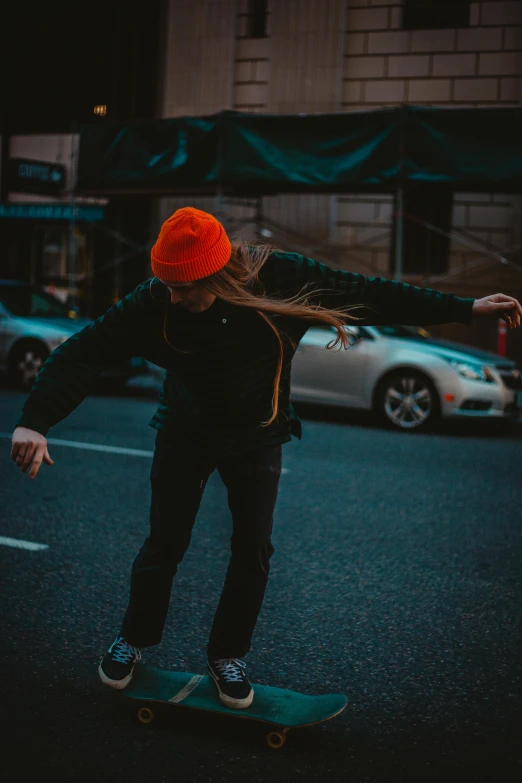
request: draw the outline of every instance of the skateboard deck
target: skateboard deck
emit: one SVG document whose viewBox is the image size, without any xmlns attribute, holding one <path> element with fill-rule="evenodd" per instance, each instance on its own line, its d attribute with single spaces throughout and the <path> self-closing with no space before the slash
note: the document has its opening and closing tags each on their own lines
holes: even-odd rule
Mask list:
<svg viewBox="0 0 522 783">
<path fill-rule="evenodd" d="M 123 696 L 143 703 L 138 709 L 138 719 L 144 723 L 149 723 L 155 718 L 155 703 L 162 703 L 223 714 L 238 718 L 261 721 L 282 730 L 267 733 L 267 744 L 273 748 L 283 747 L 287 734 L 290 729 L 312 725 L 331 719 L 341 713 L 347 705 L 347 697 L 342 694 L 310 695 L 271 686 L 253 684 L 254 698 L 252 705 L 246 709 L 231 709 L 222 704 L 211 676 L 184 672 L 169 671 L 144 664 L 136 664 L 130 684 L 120 692 Z"/>
</svg>

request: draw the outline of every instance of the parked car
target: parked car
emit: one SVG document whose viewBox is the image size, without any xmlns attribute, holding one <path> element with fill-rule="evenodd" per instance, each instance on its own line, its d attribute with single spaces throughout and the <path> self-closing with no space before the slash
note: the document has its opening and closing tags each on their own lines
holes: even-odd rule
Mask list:
<svg viewBox="0 0 522 783">
<path fill-rule="evenodd" d="M 0 369 L 7 373 L 10 380 L 16 388 L 24 390 L 30 389 L 40 369 L 50 353 L 73 334 L 92 322 L 91 318 L 80 317 L 59 299 L 42 288 L 17 280 L 0 280 Z M 130 377 L 149 371 L 146 363 L 137 357 L 107 370 L 100 376 L 103 388 L 121 388 Z"/>
<path fill-rule="evenodd" d="M 519 418 L 522 406 L 522 383 L 521 368 L 513 360 L 449 340 L 435 339 L 426 329 L 405 325 L 359 326 L 346 326 L 351 344 L 347 350 L 327 350 L 325 345 L 337 336 L 335 330 L 327 326 L 310 328 L 299 345 L 292 367 L 291 395 L 292 401 L 315 403 L 373 411 L 381 421 L 392 428 L 403 431 L 418 431 L 427 427 L 438 418 L 498 418 L 502 419 Z"/>
</svg>

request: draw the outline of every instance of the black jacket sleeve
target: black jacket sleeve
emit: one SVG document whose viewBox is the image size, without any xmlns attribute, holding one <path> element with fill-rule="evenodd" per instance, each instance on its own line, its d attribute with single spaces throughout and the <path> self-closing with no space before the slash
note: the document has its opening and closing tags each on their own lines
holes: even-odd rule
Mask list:
<svg viewBox="0 0 522 783">
<path fill-rule="evenodd" d="M 297 254 L 285 253 L 279 255 L 280 262 L 288 265 L 292 272 L 285 274 L 281 268 L 281 279 L 285 280 L 288 294 L 294 294 L 303 289 L 310 293 L 310 303 L 342 311 L 354 305 L 360 306 L 347 313 L 362 319 L 361 323 L 370 325 L 374 324 L 399 323 L 419 326 L 455 322 L 471 325 L 472 319 L 472 309 L 475 299 L 459 297 L 453 294 L 378 277 L 369 277 L 343 270 L 335 270 L 321 263 Z"/>
<path fill-rule="evenodd" d="M 101 372 L 142 353 L 143 343 L 143 332 L 146 292 L 144 283 L 134 291 L 118 302 L 91 324 L 72 336 L 50 354 L 39 373 L 27 397 L 16 425 L 26 427 L 46 435 L 50 427 L 62 420 L 74 410 L 92 390 Z"/>
</svg>

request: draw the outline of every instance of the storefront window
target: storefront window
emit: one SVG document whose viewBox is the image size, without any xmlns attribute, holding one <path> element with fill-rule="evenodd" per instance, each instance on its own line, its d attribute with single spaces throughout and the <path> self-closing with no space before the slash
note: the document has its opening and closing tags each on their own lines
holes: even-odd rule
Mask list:
<svg viewBox="0 0 522 783">
<path fill-rule="evenodd" d="M 43 233 L 42 250 L 42 265 L 41 269 L 42 279 L 46 282 L 67 283 L 68 277 L 74 272 L 74 276 L 79 283 L 90 271 L 90 261 L 87 238 L 81 229 L 76 228 L 74 234 L 74 265 L 70 261 L 71 249 L 71 243 L 68 227 L 61 229 L 48 229 Z"/>
<path fill-rule="evenodd" d="M 67 237 L 65 232 L 54 229 L 44 232 L 42 247 L 42 265 L 41 272 L 43 281 L 62 279 L 66 276 L 67 245 L 66 241 Z"/>
</svg>

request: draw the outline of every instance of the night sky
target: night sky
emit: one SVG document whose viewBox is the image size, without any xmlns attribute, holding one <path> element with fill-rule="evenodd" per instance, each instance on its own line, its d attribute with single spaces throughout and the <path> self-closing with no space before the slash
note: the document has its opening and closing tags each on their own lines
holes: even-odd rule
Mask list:
<svg viewBox="0 0 522 783">
<path fill-rule="evenodd" d="M 96 0 L 86 3 L 58 0 L 25 2 L 19 0 L 4 7 L 0 22 L 2 43 L 2 110 L 0 121 L 2 128 L 12 133 L 67 132 L 77 123 L 98 121 L 93 112 L 94 104 L 108 105 L 108 119 L 127 119 L 153 115 L 155 106 L 153 93 L 155 84 L 154 75 L 158 57 L 158 16 L 161 3 L 154 0 L 140 7 L 147 9 L 147 15 L 136 14 L 136 7 L 128 3 Z"/>
</svg>

